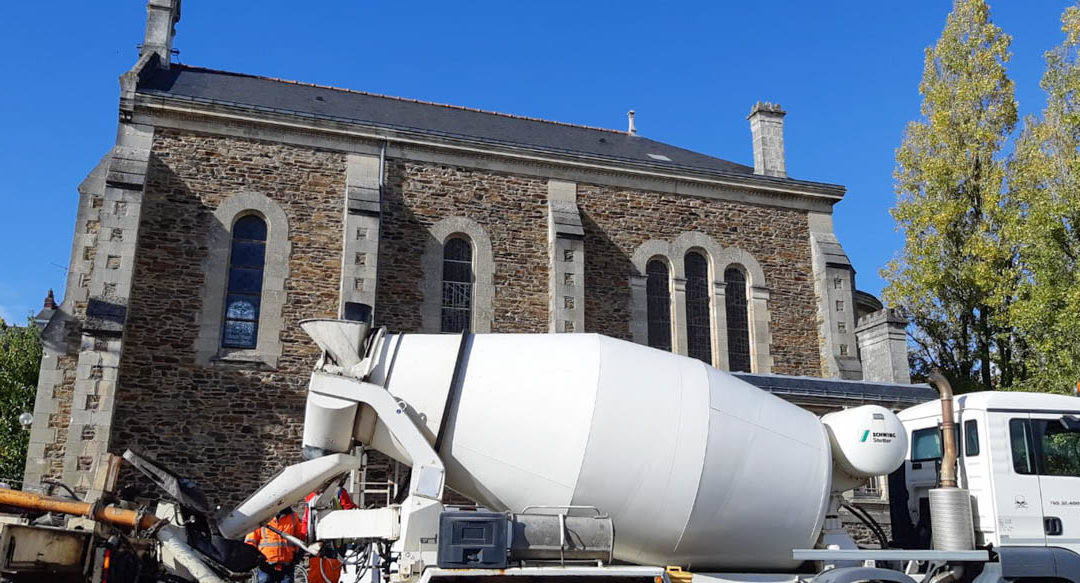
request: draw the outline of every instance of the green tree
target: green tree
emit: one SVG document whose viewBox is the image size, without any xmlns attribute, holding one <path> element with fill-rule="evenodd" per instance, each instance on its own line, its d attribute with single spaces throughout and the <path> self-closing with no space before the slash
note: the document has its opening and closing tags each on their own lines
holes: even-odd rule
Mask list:
<svg viewBox="0 0 1080 583">
<path fill-rule="evenodd" d="M 896 186 L 898 203 L 891 213 L 905 234 L 905 247 L 882 273 L 888 282 L 884 295 L 889 304 L 903 308 L 914 323 L 912 336 L 919 366 L 939 366 L 960 391 L 1009 385 L 1018 374 L 1015 337 L 1005 318 L 1012 296 L 1015 251 L 1001 242 L 1005 164 L 999 155 L 1018 118 L 1012 81 L 1005 75 L 1011 38 L 992 22 L 985 0 L 955 0 L 943 32 L 935 46 L 926 50 L 924 74 L 918 90 L 923 98 L 920 120 L 909 123 L 897 155 Z"/>
<path fill-rule="evenodd" d="M 38 327 L 30 319 L 26 327 L 9 326 L 0 318 L 0 478 L 20 478 L 24 471 L 29 434 L 21 425 L 18 419 L 21 414 L 33 410 L 38 372 L 42 350 Z"/>
<path fill-rule="evenodd" d="M 1080 377 L 1080 214 L 1080 42 L 1080 6 L 1070 6 L 1062 16 L 1063 44 L 1046 54 L 1047 69 L 1040 84 L 1047 96 L 1047 103 L 1041 117 L 1030 116 L 1026 119 L 1009 167 L 1011 208 L 1006 231 L 1009 240 L 1019 251 L 1019 276 L 1017 299 L 1010 309 L 1010 317 L 1031 347 L 1029 388 L 1047 391 L 1070 392 Z"/>
</svg>

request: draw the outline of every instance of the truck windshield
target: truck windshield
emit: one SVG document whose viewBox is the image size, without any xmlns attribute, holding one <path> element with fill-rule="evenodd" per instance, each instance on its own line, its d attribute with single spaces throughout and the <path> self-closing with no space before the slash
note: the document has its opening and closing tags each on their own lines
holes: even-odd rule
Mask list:
<svg viewBox="0 0 1080 583">
<path fill-rule="evenodd" d="M 1014 419 L 1010 421 L 1010 429 L 1014 467 L 1018 473 L 1047 475 L 1080 477 L 1080 429 L 1073 423 L 1064 423 L 1055 419 L 1032 419 L 1028 420 Z"/>
</svg>

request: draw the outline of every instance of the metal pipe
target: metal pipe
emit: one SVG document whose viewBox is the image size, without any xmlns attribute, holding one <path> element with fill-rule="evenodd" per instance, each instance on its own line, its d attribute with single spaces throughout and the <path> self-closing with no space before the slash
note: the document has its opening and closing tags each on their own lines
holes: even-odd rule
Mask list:
<svg viewBox="0 0 1080 583">
<path fill-rule="evenodd" d="M 216 575 L 201 559 L 197 552 L 186 543 L 186 535 L 183 530 L 170 524 L 166 524 L 156 534 L 157 538 L 162 542 L 162 547 L 170 551 L 174 559 L 182 566 L 200 583 L 225 583 L 225 581 Z"/>
<path fill-rule="evenodd" d="M 930 374 L 928 379 L 931 385 L 939 391 L 942 411 L 942 424 L 941 428 L 943 441 L 943 455 L 941 464 L 940 483 L 941 488 L 957 488 L 956 465 L 958 454 L 958 449 L 956 439 L 956 429 L 954 417 L 953 392 L 950 384 L 939 369 L 935 368 Z"/>
<path fill-rule="evenodd" d="M 97 504 L 50 497 L 27 492 L 0 488 L 0 504 L 26 509 L 60 513 L 83 517 L 129 529 L 137 527 L 141 532 L 155 527 L 163 520 L 151 514 L 110 506 L 102 506 Z M 164 524 L 154 534 L 162 543 L 163 547 L 168 548 L 179 563 L 200 583 L 225 583 L 222 579 L 216 576 L 202 561 L 199 556 L 186 542 L 186 536 L 182 530 L 169 524 Z"/>
<path fill-rule="evenodd" d="M 321 548 L 321 543 L 317 542 L 309 546 L 297 537 L 282 531 L 268 524 L 267 523 L 266 527 L 306 553 L 312 556 L 319 556 Z"/>
<path fill-rule="evenodd" d="M 964 571 L 964 564 L 953 564 L 948 568 L 939 572 L 929 579 L 929 583 L 957 583 L 962 579 Z"/>
<path fill-rule="evenodd" d="M 0 504 L 31 510 L 60 513 L 79 516 L 130 529 L 147 530 L 157 525 L 160 519 L 152 514 L 123 509 L 113 506 L 103 506 L 90 503 L 45 496 L 28 492 L 0 488 Z"/>
</svg>

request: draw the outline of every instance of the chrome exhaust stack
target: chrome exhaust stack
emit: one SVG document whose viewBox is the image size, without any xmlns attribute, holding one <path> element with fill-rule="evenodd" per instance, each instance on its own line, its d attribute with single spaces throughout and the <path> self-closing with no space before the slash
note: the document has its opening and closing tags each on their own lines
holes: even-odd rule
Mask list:
<svg viewBox="0 0 1080 583">
<path fill-rule="evenodd" d="M 943 457 L 942 455 L 939 487 L 930 489 L 929 494 L 933 548 L 939 550 L 971 550 L 975 548 L 972 505 L 969 490 L 958 487 L 956 468 L 958 450 L 952 387 L 939 370 L 934 369 L 928 380 L 941 394 Z"/>
</svg>

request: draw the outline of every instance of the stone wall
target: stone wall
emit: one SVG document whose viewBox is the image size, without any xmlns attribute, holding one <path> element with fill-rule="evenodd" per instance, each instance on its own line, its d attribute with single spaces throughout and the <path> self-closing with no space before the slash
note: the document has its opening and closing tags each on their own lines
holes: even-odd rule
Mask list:
<svg viewBox="0 0 1080 583">
<path fill-rule="evenodd" d="M 801 211 L 693 197 L 579 184 L 578 197 L 585 233 L 585 330 L 629 340 L 629 276 L 632 271 L 631 257 L 639 245 L 650 239 L 672 240 L 688 231 L 701 231 L 725 247 L 738 247 L 750 253 L 762 267 L 770 294 L 772 373 L 819 376 L 821 367 L 818 343 L 816 300 L 813 285 L 807 216 Z"/>
<path fill-rule="evenodd" d="M 63 438 L 68 434 L 72 408 L 75 380 L 75 373 L 78 357 L 72 354 L 65 354 L 57 356 L 57 368 L 61 373 L 62 379 L 60 383 L 52 387 L 52 397 L 55 403 L 55 412 L 48 415 L 47 422 L 47 428 L 60 438 L 44 446 L 45 467 L 42 477 L 57 480 L 63 480 L 63 464 L 66 447 L 66 442 Z M 78 345 L 77 339 L 73 344 Z"/>
<path fill-rule="evenodd" d="M 342 154 L 252 141 L 161 131 L 155 135 L 144 203 L 143 219 L 125 340 L 127 344 L 121 365 L 111 450 L 118 453 L 131 446 L 145 450 L 179 472 L 199 481 L 215 503 L 234 504 L 284 466 L 298 461 L 307 379 L 318 352 L 296 324 L 302 318 L 335 316 L 338 304 L 345 160 Z M 214 209 L 229 195 L 255 191 L 278 203 L 289 217 L 291 251 L 281 334 L 283 351 L 276 370 L 259 370 L 256 364 L 196 366 L 195 351 L 203 281 L 202 267 Z"/>
<path fill-rule="evenodd" d="M 346 166 L 344 154 L 249 140 L 159 130 L 155 135 L 144 201 L 143 216 L 110 449 L 118 453 L 129 447 L 143 449 L 181 473 L 200 481 L 215 504 L 235 503 L 285 465 L 298 461 L 306 385 L 317 352 L 296 324 L 302 318 L 336 316 L 339 295 Z M 706 199 L 579 184 L 577 194 L 585 232 L 585 330 L 628 339 L 630 325 L 629 296 L 630 256 L 645 239 L 673 239 L 685 231 L 703 231 L 724 246 L 739 247 L 753 254 L 764 270 L 770 293 L 773 372 L 815 375 L 820 369 L 807 221 L 804 212 Z M 534 177 L 489 172 L 448 165 L 388 159 L 382 218 L 376 322 L 397 331 L 418 331 L 421 325 L 423 267 L 421 261 L 431 225 L 450 216 L 464 217 L 482 226 L 491 241 L 494 266 L 493 332 L 546 332 L 549 327 L 547 180 Z M 291 250 L 283 311 L 282 354 L 276 369 L 219 360 L 210 366 L 196 365 L 195 352 L 204 283 L 203 267 L 213 213 L 226 196 L 255 191 L 275 201 L 288 216 Z"/>
<path fill-rule="evenodd" d="M 416 331 L 421 329 L 422 292 L 421 285 L 423 274 L 421 258 L 429 237 L 428 230 L 437 221 L 449 217 L 465 217 L 479 224 L 491 240 L 494 265 L 494 288 L 492 332 L 546 332 L 548 328 L 547 182 L 536 178 L 486 172 L 454 166 L 387 160 L 387 188 L 384 196 L 383 233 L 379 260 L 381 265 L 376 310 L 377 323 L 396 331 Z"/>
</svg>

